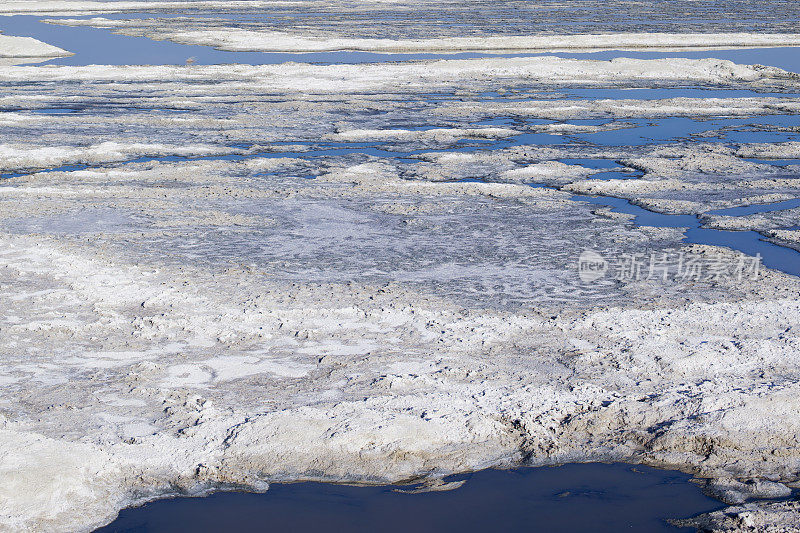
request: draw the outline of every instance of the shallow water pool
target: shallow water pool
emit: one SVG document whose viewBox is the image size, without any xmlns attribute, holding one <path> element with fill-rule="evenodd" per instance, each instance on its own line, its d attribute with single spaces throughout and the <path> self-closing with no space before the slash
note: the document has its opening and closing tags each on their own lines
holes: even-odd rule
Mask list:
<svg viewBox="0 0 800 533">
<path fill-rule="evenodd" d="M 689 482 L 690 475 L 638 466 L 595 463 L 509 470 L 489 470 L 458 477 L 467 481 L 461 488 L 444 492 L 407 493 L 397 492 L 408 487 L 362 487 L 315 483 L 275 484 L 264 494 L 222 492 L 201 498 L 184 498 L 156 501 L 139 508 L 123 510 L 116 521 L 98 531 L 102 533 L 192 531 L 196 533 L 218 531 L 337 531 L 432 532 L 455 531 L 466 533 L 493 531 L 596 532 L 645 531 L 654 533 L 688 530 L 669 525 L 667 519 L 687 517 L 720 508 L 723 504 L 704 495 L 699 486 Z"/>
</svg>

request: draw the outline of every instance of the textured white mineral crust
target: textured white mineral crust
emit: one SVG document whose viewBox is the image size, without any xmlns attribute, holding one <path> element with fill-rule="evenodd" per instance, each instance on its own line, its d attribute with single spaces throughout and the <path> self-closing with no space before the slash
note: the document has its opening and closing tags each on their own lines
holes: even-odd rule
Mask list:
<svg viewBox="0 0 800 533">
<path fill-rule="evenodd" d="M 5 417 L 0 467 L 6 481 L 0 496 L 4 527 L 55 531 L 86 529 L 109 519 L 120 506 L 178 490 L 197 492 L 219 484 L 264 489 L 271 479 L 311 479 L 386 482 L 515 463 L 523 457 L 532 464 L 598 459 L 640 462 L 714 476 L 794 481 L 800 458 L 796 453 L 797 371 L 798 285 L 785 276 L 761 279 L 762 288 L 736 303 L 649 302 L 654 307 L 543 315 L 538 312 L 506 313 L 462 309 L 397 287 L 280 287 L 247 270 L 209 273 L 186 267 L 138 266 L 38 237 L 4 237 L 2 261 L 6 284 L 0 298 L 16 314 L 4 316 L 6 344 L 2 406 Z"/>
<path fill-rule="evenodd" d="M 0 469 L 11 482 L 0 491 L 3 527 L 52 531 L 88 529 L 111 519 L 118 508 L 179 491 L 195 493 L 216 487 L 263 489 L 273 480 L 314 479 L 384 483 L 488 467 L 604 459 L 648 463 L 710 477 L 794 482 L 800 459 L 796 449 L 797 373 L 800 281 L 767 271 L 757 282 L 681 287 L 670 297 L 663 287 L 627 286 L 636 306 L 601 285 L 599 299 L 573 292 L 574 309 L 538 304 L 504 311 L 451 296 L 450 283 L 511 283 L 517 269 L 537 286 L 565 289 L 574 273 L 558 279 L 560 255 L 610 237 L 637 251 L 653 243 L 653 235 L 609 221 L 561 218 L 572 205 L 566 193 L 511 184 L 429 183 L 400 180 L 388 165 L 369 164 L 331 170 L 315 180 L 242 178 L 241 169 L 290 170 L 297 161 L 281 160 L 138 164 L 120 168 L 36 174 L 0 186 L 2 214 L 0 303 L 4 344 L 0 406 Z M 348 276 L 351 261 L 365 273 L 383 268 L 373 246 L 386 250 L 418 249 L 410 264 L 396 260 L 390 279 L 408 277 L 424 292 L 407 283 L 315 283 L 280 280 L 299 265 L 307 280 L 316 264 L 332 271 L 332 280 Z M 521 228 L 547 227 L 548 218 L 562 227 L 555 239 L 524 253 L 530 265 L 511 265 L 489 245 Z M 437 241 L 460 250 L 459 237 L 472 242 L 471 264 L 457 263 Z M 543 243 L 544 235 L 523 235 L 509 246 Z M 421 261 L 428 280 L 409 276 L 407 268 Z M 246 243 L 264 242 L 269 249 L 246 252 Z M 723 250 L 695 247 L 694 253 L 718 254 Z"/>
<path fill-rule="evenodd" d="M 784 495 L 800 473 L 800 280 L 767 269 L 753 279 L 712 279 L 666 284 L 655 281 L 581 283 L 574 262 L 583 249 L 688 253 L 710 259 L 737 260 L 728 249 L 682 245 L 680 228 L 637 228 L 626 218 L 570 200 L 573 192 L 602 192 L 696 213 L 713 193 L 713 206 L 770 201 L 799 190 L 798 180 L 776 167 L 745 158 L 790 157 L 797 144 L 676 142 L 639 146 L 600 146 L 559 137 L 554 145 L 511 145 L 517 134 L 601 132 L 624 126 L 615 117 L 791 115 L 797 98 L 752 95 L 740 98 L 592 101 L 544 94 L 557 82 L 592 88 L 707 83 L 750 91 L 778 87 L 796 95 L 796 78 L 783 71 L 714 60 L 576 61 L 549 57 L 349 66 L 9 67 L 0 69 L 1 105 L 0 159 L 4 172 L 23 174 L 0 183 L 0 530 L 85 531 L 112 520 L 118 509 L 159 497 L 227 488 L 266 490 L 270 482 L 307 479 L 371 483 L 404 482 L 493 466 L 612 460 L 685 470 L 709 481 L 706 487 L 750 513 L 792 527 L 782 508 L 743 500 Z M 599 171 L 567 159 L 601 159 L 645 175 L 641 179 L 600 181 L 591 177 Z M 742 218 L 743 223 L 783 232 L 776 216 Z M 509 91 L 536 91 L 531 101 L 495 98 L 498 85 Z M 480 126 L 526 105 L 539 111 Z M 530 182 L 558 184 L 566 190 L 531 187 Z M 600 126 L 569 122 L 601 117 Z M 68 110 L 54 118 L 36 111 Z"/>
<path fill-rule="evenodd" d="M 164 155 L 177 156 L 202 156 L 241 153 L 245 150 L 208 145 L 170 146 L 164 144 L 142 143 L 122 143 L 109 141 L 102 143 L 84 147 L 60 146 L 0 145 L 0 170 L 48 168 L 69 164 L 94 164 L 128 160 L 143 156 L 155 157 Z"/>
<path fill-rule="evenodd" d="M 460 139 L 492 139 L 512 137 L 521 133 L 507 128 L 434 128 L 423 130 L 384 129 L 378 130 L 350 130 L 338 132 L 327 136 L 329 140 L 352 142 L 379 141 L 415 141 L 420 140 L 447 141 L 451 142 Z"/>
<path fill-rule="evenodd" d="M 0 57 L 5 58 L 16 58 L 39 57 L 48 58 L 66 56 L 71 54 L 60 48 L 53 46 L 30 37 L 26 37 L 12 36 L 0 34 Z"/>
<path fill-rule="evenodd" d="M 800 530 L 800 505 L 794 501 L 767 503 L 761 502 L 726 508 L 722 510 L 707 514 L 691 519 L 672 521 L 675 525 L 683 527 L 692 527 L 700 531 L 718 533 L 792 533 Z"/>
<path fill-rule="evenodd" d="M 593 100 L 575 99 L 559 102 L 550 100 L 530 99 L 523 102 L 481 102 L 452 104 L 442 109 L 439 113 L 457 116 L 492 115 L 547 118 L 556 120 L 582 118 L 626 118 L 686 116 L 693 117 L 729 117 L 797 113 L 800 108 L 800 99 L 789 97 L 784 98 L 766 97 L 716 98 L 696 98 L 681 97 L 649 100 L 635 99 L 599 99 Z M 788 149 L 782 149 L 779 143 L 775 149 L 785 154 Z M 767 145 L 763 149 L 772 151 L 771 145 Z"/>
<path fill-rule="evenodd" d="M 734 216 L 712 215 L 704 217 L 704 222 L 707 226 L 719 229 L 734 230 L 746 230 L 751 229 L 760 231 L 765 230 L 773 230 L 781 228 L 794 226 L 800 219 L 800 208 L 795 208 L 743 216 Z"/>
</svg>

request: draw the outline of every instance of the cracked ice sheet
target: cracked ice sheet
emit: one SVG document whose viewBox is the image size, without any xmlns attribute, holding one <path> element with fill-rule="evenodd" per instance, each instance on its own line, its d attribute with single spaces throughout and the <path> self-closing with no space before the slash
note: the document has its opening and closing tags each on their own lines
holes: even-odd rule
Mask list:
<svg viewBox="0 0 800 533">
<path fill-rule="evenodd" d="M 668 64 L 678 79 L 689 82 L 728 79 L 729 83 L 755 86 L 791 83 L 781 72 L 714 62 L 637 62 L 629 65 L 618 62 L 587 62 L 542 58 L 535 60 L 502 60 L 498 63 L 447 61 L 410 66 L 374 67 L 361 65 L 349 70 L 315 66 L 198 68 L 102 67 L 11 68 L 0 71 L 0 81 L 10 90 L 0 99 L 2 106 L 45 109 L 51 107 L 76 109 L 74 113 L 59 116 L 58 121 L 44 122 L 41 114 L 1 113 L 10 125 L 0 130 L 3 144 L 51 144 L 54 150 L 68 144 L 94 145 L 101 141 L 125 144 L 143 144 L 143 139 L 174 146 L 176 138 L 195 146 L 198 138 L 215 143 L 267 143 L 284 140 L 321 140 L 312 124 L 331 124 L 329 134 L 364 129 L 388 129 L 376 112 L 383 110 L 392 111 L 394 121 L 421 124 L 434 120 L 443 124 L 432 124 L 457 136 L 477 129 L 464 122 L 505 112 L 514 117 L 514 109 L 500 110 L 496 102 L 479 102 L 470 109 L 454 109 L 451 99 L 432 104 L 425 99 L 426 91 L 452 92 L 470 78 L 472 91 L 493 89 L 487 78 L 503 67 L 511 85 L 538 82 L 548 87 L 552 80 L 543 79 L 539 66 L 546 65 L 581 84 L 620 84 L 625 77 L 654 72 Z M 522 111 L 522 117 L 541 115 L 560 120 L 598 116 L 610 113 L 639 117 L 690 113 L 693 108 L 712 117 L 727 107 L 738 116 L 756 113 L 793 113 L 797 99 L 768 97 L 764 98 L 724 99 L 702 112 L 703 102 L 693 99 L 678 102 L 628 101 L 621 105 L 612 101 L 571 106 L 561 103 L 538 101 L 533 104 L 537 111 Z M 441 143 L 447 136 L 418 132 L 404 135 L 406 141 Z M 563 134 L 580 126 L 537 126 L 524 131 Z M 79 94 L 70 84 L 54 87 L 47 82 L 57 80 L 81 83 Z M 401 77 L 410 81 L 406 87 L 394 87 L 392 80 Z M 241 153 L 240 149 L 220 148 L 218 152 Z M 296 118 L 298 110 L 308 119 L 298 124 Z M 63 150 L 76 152 L 67 145 Z M 46 83 L 47 94 L 40 89 Z"/>
<path fill-rule="evenodd" d="M 17 145 L 25 138 L 32 147 L 50 139 L 52 143 L 97 144 L 100 139 L 113 142 L 141 143 L 141 136 L 162 137 L 164 144 L 173 144 L 175 137 L 185 137 L 188 144 L 196 145 L 200 133 L 206 143 L 257 143 L 284 142 L 288 139 L 311 141 L 416 143 L 429 146 L 442 145 L 460 140 L 501 139 L 525 133 L 539 133 L 564 136 L 624 129 L 640 125 L 608 119 L 612 116 L 631 118 L 664 118 L 675 116 L 715 118 L 721 116 L 750 117 L 762 115 L 789 115 L 795 112 L 799 101 L 795 98 L 728 98 L 707 106 L 704 99 L 688 99 L 680 101 L 627 100 L 623 105 L 610 101 L 555 100 L 532 102 L 524 107 L 477 100 L 468 105 L 453 106 L 451 97 L 434 104 L 426 102 L 423 95 L 407 93 L 403 102 L 389 95 L 382 97 L 324 96 L 312 104 L 274 95 L 259 97 L 256 92 L 243 101 L 231 102 L 225 92 L 215 97 L 214 87 L 192 88 L 191 93 L 168 85 L 152 84 L 148 97 L 120 97 L 113 88 L 88 84 L 83 87 L 92 97 L 92 105 L 87 107 L 74 97 L 66 95 L 34 96 L 17 91 L 0 99 L 6 106 L 22 106 L 42 110 L 52 107 L 77 108 L 73 112 L 60 115 L 56 123 L 44 113 L 0 112 L 0 143 Z M 521 123 L 513 128 L 473 127 L 470 123 L 498 115 L 514 117 Z M 401 125 L 435 121 L 430 126 L 416 129 L 388 128 L 383 120 L 388 118 Z M 572 124 L 567 122 L 587 119 L 609 120 L 599 125 Z M 526 122 L 544 119 L 565 122 L 540 125 Z M 293 119 L 299 111 L 310 121 L 298 124 Z M 310 120 L 320 121 L 322 131 L 313 131 Z M 107 107 L 121 108 L 110 117 Z M 24 157 L 18 145 L 13 157 Z M 204 107 L 197 108 L 200 99 L 208 101 Z M 208 155 L 198 148 L 195 155 Z M 184 107 L 182 113 L 172 111 Z"/>
<path fill-rule="evenodd" d="M 197 139 L 220 144 L 244 143 L 249 144 L 290 140 L 318 142 L 326 136 L 312 125 L 329 125 L 326 139 L 343 141 L 373 138 L 432 146 L 472 138 L 512 135 L 512 128 L 475 128 L 469 121 L 501 115 L 524 119 L 538 117 L 564 121 L 613 116 L 634 117 L 699 116 L 749 116 L 761 114 L 791 114 L 797 111 L 796 97 L 638 100 L 534 100 L 527 102 L 475 101 L 453 105 L 455 98 L 464 99 L 464 80 L 470 79 L 471 93 L 496 88 L 487 80 L 499 65 L 508 67 L 507 74 L 521 77 L 507 80 L 508 87 L 530 83 L 528 77 L 543 61 L 437 62 L 411 68 L 358 66 L 346 72 L 336 68 L 307 66 L 263 68 L 242 67 L 154 68 L 61 67 L 42 69 L 13 69 L 0 72 L 9 91 L 0 100 L 3 106 L 42 110 L 53 107 L 73 109 L 73 113 L 59 115 L 58 121 L 48 120 L 48 115 L 17 112 L 0 114 L 0 120 L 7 126 L 0 130 L 0 140 L 13 152 L 11 160 L 34 159 L 41 143 L 49 144 L 48 151 L 76 154 L 69 161 L 94 158 L 87 148 L 85 156 L 68 144 L 94 145 L 98 151 L 106 143 L 143 144 L 142 138 L 169 146 L 179 139 L 187 145 L 197 145 Z M 581 76 L 580 82 L 604 84 L 632 83 L 609 78 L 602 70 L 633 76 L 641 69 L 656 72 L 665 62 L 644 62 L 628 68 L 615 62 L 583 62 L 546 58 L 552 67 Z M 522 133 L 563 134 L 609 130 L 627 126 L 610 122 L 604 125 L 556 124 L 534 125 L 513 129 Z M 780 72 L 736 66 L 729 71 L 740 72 L 744 79 L 728 83 L 756 86 L 793 83 Z M 698 73 L 685 72 L 681 79 L 691 82 L 714 79 L 722 64 L 688 62 Z M 193 150 L 163 151 L 162 155 L 209 155 L 209 148 Z M 308 77 L 302 97 L 297 97 L 297 87 L 286 86 L 284 80 L 297 80 Z M 386 128 L 386 119 L 398 125 L 431 124 L 425 129 Z M 425 93 L 440 90 L 448 97 L 430 103 Z M 52 86 L 47 82 L 56 80 L 80 82 L 80 92 L 71 85 Z M 396 76 L 412 81 L 408 86 L 394 87 L 391 82 Z M 244 150 L 219 147 L 215 152 L 241 154 Z M 31 147 L 28 155 L 17 145 L 22 141 Z M 595 81 L 589 82 L 588 69 L 595 69 Z M 549 84 L 534 73 L 533 82 Z M 684 63 L 680 61 L 671 65 L 677 71 Z M 297 113 L 302 113 L 306 120 L 297 122 Z M 348 87 L 360 94 L 342 92 Z M 465 79 L 457 77 L 461 68 Z"/>
</svg>

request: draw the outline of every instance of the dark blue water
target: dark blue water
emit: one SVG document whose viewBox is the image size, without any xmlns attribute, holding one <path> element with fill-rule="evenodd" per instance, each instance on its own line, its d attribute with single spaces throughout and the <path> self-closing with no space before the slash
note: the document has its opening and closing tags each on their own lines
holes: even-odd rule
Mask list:
<svg viewBox="0 0 800 533">
<path fill-rule="evenodd" d="M 681 518 L 722 508 L 720 503 L 703 495 L 699 487 L 689 481 L 689 475 L 643 467 L 634 467 L 618 464 L 584 464 L 502 471 L 488 470 L 465 476 L 467 483 L 457 490 L 419 494 L 399 493 L 392 487 L 358 487 L 316 483 L 274 484 L 265 494 L 219 493 L 201 498 L 187 498 L 157 501 L 140 508 L 124 510 L 114 523 L 97 531 L 104 533 L 153 533 L 187 531 L 198 533 L 226 531 L 247 532 L 304 532 L 327 531 L 334 532 L 437 533 L 450 532 L 467 533 L 513 531 L 558 533 L 635 531 L 656 533 L 683 531 L 665 522 L 671 518 Z"/>
<path fill-rule="evenodd" d="M 593 179 L 603 180 L 620 179 L 635 179 L 640 177 L 644 174 L 642 172 L 620 171 L 607 171 L 593 174 L 588 178 Z"/>
<path fill-rule="evenodd" d="M 796 115 L 771 115 L 764 116 L 729 119 L 731 118 L 697 119 L 685 117 L 669 117 L 653 119 L 625 119 L 626 123 L 636 124 L 636 127 L 590 133 L 580 133 L 567 135 L 572 138 L 603 146 L 637 146 L 675 140 L 691 140 L 692 135 L 727 128 L 711 137 L 703 137 L 703 142 L 730 143 L 776 143 L 800 140 L 800 133 L 788 131 L 761 131 L 757 129 L 747 130 L 730 129 L 752 125 L 780 126 L 791 127 L 797 126 L 800 121 Z M 571 123 L 582 123 L 579 121 L 571 121 Z M 673 90 L 674 97 L 678 91 Z"/>
<path fill-rule="evenodd" d="M 558 161 L 568 165 L 578 165 L 593 169 L 609 169 L 616 168 L 620 166 L 615 160 L 609 159 L 574 158 L 564 158 L 558 160 Z"/>
<path fill-rule="evenodd" d="M 65 172 L 69 172 L 88 169 L 90 165 L 76 164 L 67 164 L 61 166 L 45 169 L 37 170 L 37 172 L 44 173 L 64 171 Z M 27 172 L 12 172 L 8 173 L 0 173 L 0 180 L 20 177 L 30 174 Z"/>
<path fill-rule="evenodd" d="M 47 108 L 45 109 L 35 109 L 30 111 L 31 113 L 38 114 L 61 115 L 66 115 L 76 113 L 79 111 L 77 109 L 67 108 Z"/>
<path fill-rule="evenodd" d="M 623 166 L 614 160 L 608 159 L 563 158 L 557 161 L 570 165 L 577 165 L 596 170 L 605 169 L 618 169 Z M 622 170 L 607 170 L 593 174 L 588 179 L 596 179 L 605 180 L 614 179 L 633 179 L 643 176 L 643 172 L 630 169 L 624 169 Z"/>
<path fill-rule="evenodd" d="M 570 135 L 577 139 L 581 139 L 594 144 L 606 146 L 637 146 L 684 138 L 693 133 L 699 133 L 712 129 L 710 124 L 683 117 L 671 117 L 654 120 L 650 119 L 626 119 L 626 122 L 637 124 L 638 127 L 592 133 L 585 133 Z"/>
</svg>

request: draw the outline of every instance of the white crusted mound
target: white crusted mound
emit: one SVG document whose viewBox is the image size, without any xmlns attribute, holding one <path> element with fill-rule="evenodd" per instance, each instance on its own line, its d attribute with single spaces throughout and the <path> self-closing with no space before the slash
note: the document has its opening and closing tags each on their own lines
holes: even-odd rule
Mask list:
<svg viewBox="0 0 800 533">
<path fill-rule="evenodd" d="M 672 521 L 674 525 L 682 527 L 692 527 L 699 531 L 713 533 L 794 533 L 800 530 L 800 504 L 795 501 L 786 501 L 782 502 L 760 502 L 727 508 L 690 519 Z"/>
<path fill-rule="evenodd" d="M 341 131 L 327 136 L 330 140 L 352 142 L 359 142 L 381 140 L 412 141 L 419 140 L 450 141 L 461 139 L 489 139 L 510 137 L 521 133 L 507 128 L 432 128 L 424 130 L 414 130 L 392 129 L 370 130 L 365 129 Z"/>
<path fill-rule="evenodd" d="M 101 525 L 114 517 L 124 501 L 125 489 L 121 482 L 122 469 L 115 458 L 91 445 L 65 442 L 59 439 L 50 439 L 38 434 L 2 429 L 2 416 L 0 415 L 0 517 L 0 527 L 5 531 L 29 531 L 33 525 L 37 530 L 63 531 Z M 82 509 L 83 518 L 76 516 L 76 509 Z"/>
</svg>

